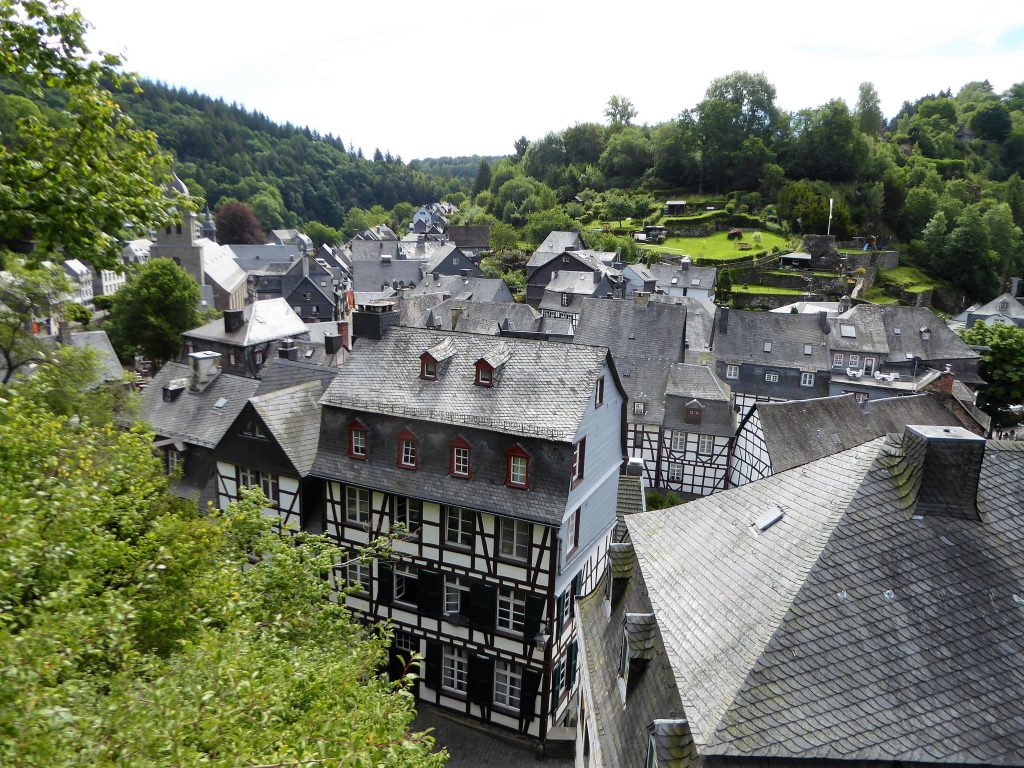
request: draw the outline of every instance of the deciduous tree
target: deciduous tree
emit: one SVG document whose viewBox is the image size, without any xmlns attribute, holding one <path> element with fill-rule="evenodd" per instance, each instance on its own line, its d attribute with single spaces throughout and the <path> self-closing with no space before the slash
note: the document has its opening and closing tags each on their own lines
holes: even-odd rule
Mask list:
<svg viewBox="0 0 1024 768">
<path fill-rule="evenodd" d="M 1004 425 L 1010 422 L 1010 414 L 1005 410 L 1007 406 L 1024 403 L 1024 329 L 1010 324 L 1000 323 L 989 325 L 979 323 L 960 333 L 961 338 L 969 344 L 985 346 L 989 349 L 983 352 L 979 372 L 988 384 L 979 392 L 979 403 L 993 418 L 998 425 Z"/>
<path fill-rule="evenodd" d="M 215 215 L 215 221 L 218 242 L 225 244 L 261 244 L 266 242 L 266 237 L 260 222 L 250 207 L 245 203 L 238 201 L 231 201 L 220 204 Z"/>
<path fill-rule="evenodd" d="M 609 120 L 611 128 L 619 128 L 631 125 L 633 120 L 637 115 L 637 111 L 631 100 L 624 96 L 620 95 L 612 95 L 609 99 L 604 114 Z"/>
</svg>

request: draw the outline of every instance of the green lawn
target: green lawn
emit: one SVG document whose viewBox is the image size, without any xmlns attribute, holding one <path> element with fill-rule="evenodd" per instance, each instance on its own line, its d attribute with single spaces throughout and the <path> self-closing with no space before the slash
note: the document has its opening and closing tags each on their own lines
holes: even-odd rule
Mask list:
<svg viewBox="0 0 1024 768">
<path fill-rule="evenodd" d="M 775 294 L 784 295 L 803 296 L 804 292 L 800 290 L 753 284 L 741 285 L 734 284 L 730 292 L 737 293 L 762 294 Z"/>
<path fill-rule="evenodd" d="M 896 304 L 899 302 L 896 298 L 886 294 L 882 288 L 876 287 L 872 287 L 865 292 L 863 298 L 867 301 L 876 304 Z"/>
<path fill-rule="evenodd" d="M 727 232 L 722 231 L 704 238 L 668 238 L 661 246 L 654 246 L 657 250 L 675 255 L 687 255 L 696 260 L 702 258 L 713 260 L 730 260 L 745 256 L 753 260 L 755 254 L 763 250 L 770 251 L 774 245 L 782 249 L 788 246 L 786 238 L 769 232 L 761 232 L 761 244 L 754 243 L 753 233 L 745 233 L 743 242 L 753 245 L 750 251 L 739 251 L 738 241 L 727 240 Z"/>
<path fill-rule="evenodd" d="M 833 278 L 843 277 L 833 272 L 821 271 L 789 270 L 769 270 L 767 274 L 786 276 L 803 276 L 810 275 L 818 277 Z"/>
<path fill-rule="evenodd" d="M 930 289 L 941 288 L 947 285 L 943 281 L 930 277 L 919 269 L 912 266 L 901 266 L 894 269 L 879 272 L 879 282 L 894 284 L 907 291 L 917 293 Z"/>
</svg>

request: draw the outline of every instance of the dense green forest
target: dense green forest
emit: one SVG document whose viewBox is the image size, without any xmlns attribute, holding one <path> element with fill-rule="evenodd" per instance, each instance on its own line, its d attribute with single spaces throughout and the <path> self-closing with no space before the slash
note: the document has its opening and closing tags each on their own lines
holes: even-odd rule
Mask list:
<svg viewBox="0 0 1024 768">
<path fill-rule="evenodd" d="M 162 146 L 175 154 L 176 171 L 194 193 L 205 198 L 212 207 L 232 197 L 249 203 L 267 229 L 315 221 L 337 228 L 342 228 L 347 211 L 353 207 L 369 208 L 376 204 L 389 208 L 402 201 L 427 202 L 469 187 L 469 181 L 461 180 L 455 163 L 448 179 L 405 163 L 400 158 L 378 152 L 370 160 L 338 138 L 289 124 L 279 125 L 262 115 L 186 90 L 169 88 L 159 83 L 143 82 L 141 91 L 124 89 L 116 95 L 128 113 L 143 127 L 157 133 Z"/>
</svg>

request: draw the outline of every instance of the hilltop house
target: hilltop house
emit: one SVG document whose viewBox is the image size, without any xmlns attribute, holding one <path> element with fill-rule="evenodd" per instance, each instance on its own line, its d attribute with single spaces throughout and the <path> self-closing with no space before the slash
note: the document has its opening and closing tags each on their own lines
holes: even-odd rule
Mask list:
<svg viewBox="0 0 1024 768">
<path fill-rule="evenodd" d="M 714 301 L 717 270 L 713 267 L 694 267 L 688 257 L 684 257 L 680 263 L 664 262 L 655 263 L 648 268 L 656 283 L 656 291 L 673 296 L 683 296 L 706 301 Z"/>
</svg>

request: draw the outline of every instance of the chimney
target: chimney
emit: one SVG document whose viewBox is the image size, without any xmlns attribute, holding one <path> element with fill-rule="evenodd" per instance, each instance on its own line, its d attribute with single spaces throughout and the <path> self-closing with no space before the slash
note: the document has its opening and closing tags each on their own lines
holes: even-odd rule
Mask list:
<svg viewBox="0 0 1024 768">
<path fill-rule="evenodd" d="M 687 271 L 691 265 L 691 260 L 689 256 L 682 258 L 680 265 L 680 271 Z"/>
<path fill-rule="evenodd" d="M 840 313 L 844 313 L 850 309 L 850 297 L 846 295 L 842 295 L 839 300 L 839 306 L 838 308 Z"/>
<path fill-rule="evenodd" d="M 822 310 L 818 312 L 819 326 L 822 332 L 826 334 L 830 333 L 830 328 L 828 322 L 828 315 L 827 311 Z"/>
<path fill-rule="evenodd" d="M 936 380 L 926 389 L 952 395 L 953 393 L 953 386 L 956 378 L 952 371 L 951 366 L 947 364 L 944 371 L 940 373 Z"/>
<path fill-rule="evenodd" d="M 189 379 L 184 377 L 171 380 L 162 387 L 162 398 L 164 402 L 172 402 L 178 399 L 188 386 Z"/>
<path fill-rule="evenodd" d="M 343 347 L 343 337 L 339 334 L 325 334 L 324 337 L 325 350 L 328 356 L 332 356 L 338 353 Z"/>
<path fill-rule="evenodd" d="M 221 354 L 213 351 L 201 351 L 188 354 L 190 368 L 189 387 L 192 391 L 201 392 L 218 376 L 221 370 Z"/>
<path fill-rule="evenodd" d="M 453 306 L 450 311 L 451 319 L 451 330 L 455 330 L 459 321 L 464 314 L 465 308 L 461 306 Z"/>
<path fill-rule="evenodd" d="M 980 520 L 977 504 L 977 496 L 980 474 L 985 452 L 985 439 L 961 427 L 907 425 L 904 434 L 905 454 L 912 460 L 921 456 L 921 463 L 915 515 L 926 515 L 975 520 Z"/>
<path fill-rule="evenodd" d="M 346 320 L 337 322 L 338 334 L 341 338 L 342 347 L 347 350 L 351 350 L 351 338 L 349 321 Z"/>
<path fill-rule="evenodd" d="M 278 349 L 279 358 L 293 361 L 297 361 L 299 351 L 294 339 L 289 338 L 282 340 Z"/>
<path fill-rule="evenodd" d="M 245 323 L 245 317 L 244 310 L 240 309 L 230 309 L 224 311 L 224 327 L 226 333 L 231 333 L 240 329 Z"/>
<path fill-rule="evenodd" d="M 728 329 L 729 307 L 724 305 L 719 308 L 719 332 L 724 335 L 728 333 Z"/>
<path fill-rule="evenodd" d="M 648 307 L 650 300 L 650 293 L 643 291 L 638 291 L 634 293 L 634 303 L 636 307 Z"/>
<path fill-rule="evenodd" d="M 361 305 L 361 308 L 352 313 L 352 339 L 367 338 L 378 340 L 382 339 L 389 328 L 399 324 L 399 314 L 396 301 L 381 300 Z"/>
</svg>

